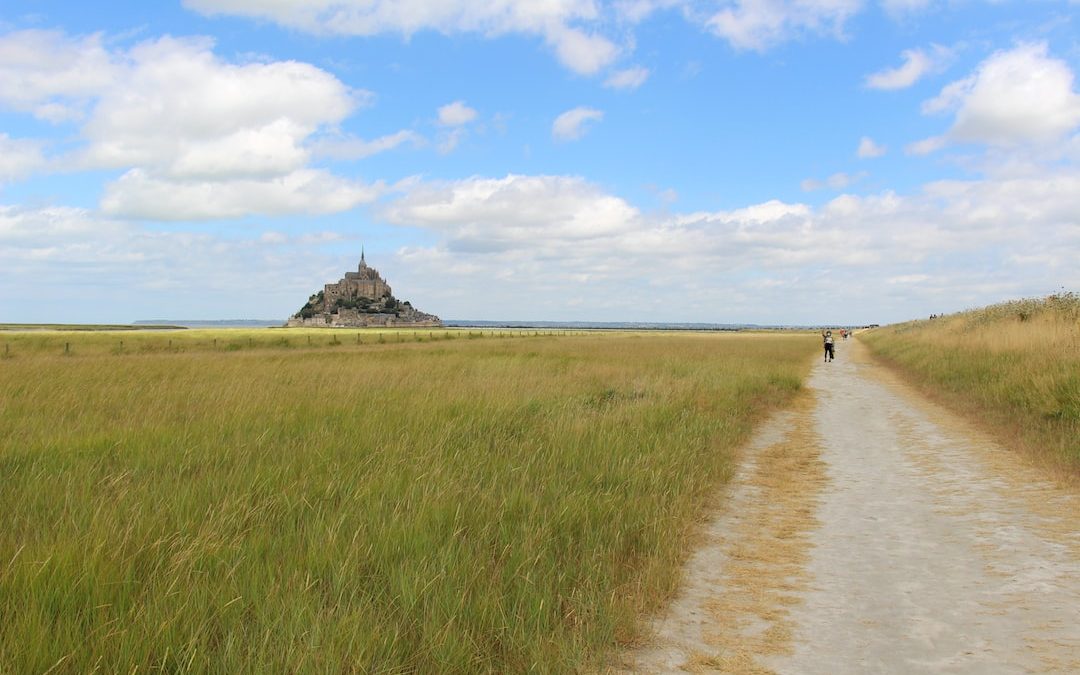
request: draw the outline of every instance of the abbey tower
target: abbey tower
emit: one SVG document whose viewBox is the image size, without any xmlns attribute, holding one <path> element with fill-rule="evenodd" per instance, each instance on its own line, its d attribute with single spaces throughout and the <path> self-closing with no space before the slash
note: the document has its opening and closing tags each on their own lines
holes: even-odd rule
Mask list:
<svg viewBox="0 0 1080 675">
<path fill-rule="evenodd" d="M 357 272 L 346 272 L 344 277 L 335 283 L 324 285 L 324 311 L 330 314 L 335 308 L 335 303 L 339 300 L 356 300 L 360 298 L 365 298 L 373 301 L 386 297 L 392 297 L 391 289 L 377 270 L 367 265 L 363 249 Z"/>
</svg>

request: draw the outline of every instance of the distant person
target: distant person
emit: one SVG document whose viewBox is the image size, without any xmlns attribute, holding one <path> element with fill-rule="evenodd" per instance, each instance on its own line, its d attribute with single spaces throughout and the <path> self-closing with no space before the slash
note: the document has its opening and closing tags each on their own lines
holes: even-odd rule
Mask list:
<svg viewBox="0 0 1080 675">
<path fill-rule="evenodd" d="M 823 337 L 825 356 L 825 361 L 828 362 L 834 360 L 834 341 L 831 331 L 826 331 L 823 333 Z"/>
</svg>

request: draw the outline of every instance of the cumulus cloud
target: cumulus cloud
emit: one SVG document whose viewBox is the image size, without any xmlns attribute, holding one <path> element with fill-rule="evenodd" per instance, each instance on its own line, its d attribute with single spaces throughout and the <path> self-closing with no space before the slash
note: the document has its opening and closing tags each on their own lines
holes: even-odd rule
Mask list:
<svg viewBox="0 0 1080 675">
<path fill-rule="evenodd" d="M 905 50 L 901 55 L 904 61 L 902 65 L 894 68 L 882 70 L 866 77 L 865 83 L 868 88 L 886 90 L 896 90 L 910 87 L 927 75 L 938 70 L 951 53 L 948 49 L 935 45 L 930 53 L 920 49 Z"/>
<path fill-rule="evenodd" d="M 495 250 L 544 239 L 561 240 L 585 240 L 608 235 L 631 228 L 639 216 L 638 210 L 619 198 L 605 194 L 593 185 L 580 178 L 557 176 L 524 176 L 511 174 L 501 179 L 476 178 L 452 182 L 420 184 L 382 211 L 384 219 L 397 224 L 419 225 L 439 230 L 448 235 L 455 248 Z"/>
<path fill-rule="evenodd" d="M 211 41 L 204 39 L 163 38 L 135 46 L 127 56 L 127 71 L 103 91 L 82 132 L 91 141 L 84 158 L 91 165 L 112 167 L 141 166 L 175 178 L 202 178 L 214 176 L 251 176 L 283 174 L 304 166 L 309 156 L 302 143 L 319 128 L 340 122 L 356 108 L 358 98 L 335 77 L 310 65 L 291 61 L 237 65 L 224 62 L 213 54 Z"/>
<path fill-rule="evenodd" d="M 536 2 L 532 0 L 503 0 L 499 2 L 475 2 L 471 0 L 446 0 L 436 3 L 425 0 L 184 0 L 185 6 L 208 15 L 225 14 L 267 19 L 283 25 L 311 32 L 361 36 L 396 33 L 406 37 L 421 31 L 435 31 L 448 34 L 467 33 L 495 36 L 517 33 L 539 36 L 554 50 L 560 62 L 573 71 L 583 74 L 594 74 L 611 63 L 621 51 L 612 41 L 593 29 L 600 24 L 601 4 L 592 0 L 557 0 L 553 2 Z"/>
<path fill-rule="evenodd" d="M 604 84 L 607 88 L 630 90 L 636 89 L 642 85 L 648 79 L 650 72 L 647 68 L 638 66 L 614 72 L 605 80 Z"/>
<path fill-rule="evenodd" d="M 617 15 L 620 19 L 633 23 L 641 22 L 655 12 L 661 10 L 682 7 L 686 7 L 686 0 L 615 0 L 614 7 Z"/>
<path fill-rule="evenodd" d="M 865 177 L 866 173 L 850 174 L 843 172 L 839 172 L 831 175 L 823 181 L 815 179 L 805 179 L 800 184 L 802 190 L 807 192 L 819 190 L 827 188 L 834 190 L 841 190 L 850 186 Z"/>
<path fill-rule="evenodd" d="M 80 119 L 84 114 L 89 102 L 113 83 L 122 70 L 115 57 L 104 48 L 100 34 L 71 39 L 59 31 L 25 30 L 0 35 L 0 106 L 31 113 L 41 119 L 56 122 Z"/>
<path fill-rule="evenodd" d="M 324 214 L 344 211 L 375 200 L 383 189 L 381 185 L 369 185 L 336 177 L 323 170 L 300 169 L 272 179 L 240 178 L 226 181 L 192 180 L 177 181 L 166 177 L 157 177 L 140 169 L 132 169 L 117 180 L 108 184 L 101 202 L 103 212 L 112 216 L 174 221 L 231 218 L 252 214 L 278 215 L 307 213 Z"/>
<path fill-rule="evenodd" d="M 938 151 L 945 147 L 948 143 L 948 139 L 944 136 L 933 136 L 910 143 L 905 146 L 905 153 L 910 155 L 921 156 L 928 155 Z"/>
<path fill-rule="evenodd" d="M 840 36 L 848 19 L 855 15 L 862 7 L 862 0 L 724 0 L 722 9 L 706 20 L 707 28 L 736 48 L 761 51 L 803 34 L 830 34 Z"/>
<path fill-rule="evenodd" d="M 126 169 L 121 179 L 107 185 L 101 206 L 110 215 L 160 219 L 231 217 L 254 213 L 321 213 L 349 208 L 372 199 L 372 188 L 307 168 L 314 155 L 363 157 L 419 138 L 406 130 L 368 142 L 347 137 L 341 147 L 328 148 L 328 139 L 342 121 L 372 98 L 368 92 L 350 89 L 331 74 L 306 63 L 291 61 L 232 63 L 217 57 L 210 39 L 165 37 L 140 43 L 127 50 L 110 52 L 102 46 L 100 36 L 70 37 L 56 31 L 25 31 L 0 37 L 0 104 L 37 114 L 79 119 L 82 143 L 63 162 L 66 167 Z M 31 145 L 5 140 L 9 152 L 0 163 L 9 172 L 25 172 L 40 159 Z"/>
<path fill-rule="evenodd" d="M 925 102 L 923 106 L 924 114 L 955 113 L 953 124 L 943 138 L 948 141 L 1006 146 L 1057 141 L 1080 126 L 1080 97 L 1073 90 L 1074 74 L 1064 61 L 1049 57 L 1046 43 L 1021 44 L 1012 50 L 996 52 L 980 64 L 972 75 L 943 87 L 938 96 Z M 926 140 L 923 144 L 929 147 L 940 147 L 942 141 Z"/>
<path fill-rule="evenodd" d="M 66 207 L 34 208 L 0 205 L 0 305 L 7 320 L 30 321 L 56 321 L 56 311 L 63 311 L 65 321 L 118 322 L 155 318 L 282 318 L 295 311 L 312 290 L 354 263 L 352 253 L 340 257 L 327 251 L 326 242 L 341 238 L 337 233 L 290 234 L 241 228 L 225 234 L 160 231 L 142 227 L 131 221 L 112 219 L 85 209 Z M 244 298 L 244 310 L 236 310 L 237 297 Z M 26 288 L 34 288 L 33 298 L 27 295 Z"/>
<path fill-rule="evenodd" d="M 670 214 L 650 213 L 578 176 L 516 176 L 408 183 L 374 212 L 380 221 L 425 232 L 428 244 L 403 246 L 394 257 L 403 273 L 394 284 L 420 306 L 454 318 L 509 318 L 694 320 L 817 323 L 836 315 L 845 321 L 891 321 L 922 315 L 927 307 L 945 311 L 1080 285 L 1075 261 L 1080 255 L 1080 172 L 1061 166 L 1024 178 L 937 181 L 909 194 L 840 195 L 819 207 L 773 200 L 732 209 Z M 186 306 L 202 316 L 230 317 L 236 296 L 259 298 L 251 316 L 284 317 L 313 289 L 354 261 L 331 257 L 320 248 L 321 236 L 300 237 L 264 227 L 223 236 L 149 231 L 131 222 L 68 208 L 31 209 L 0 206 L 0 306 L 28 308 L 18 319 L 33 319 L 33 307 L 10 291 L 33 286 L 38 296 L 80 305 L 81 293 L 129 312 L 108 320 L 184 315 Z M 101 315 L 71 318 L 101 321 Z"/>
<path fill-rule="evenodd" d="M 856 153 L 857 157 L 864 159 L 869 158 L 875 158 L 883 156 L 887 153 L 887 147 L 876 143 L 871 137 L 863 136 L 860 140 Z"/>
<path fill-rule="evenodd" d="M 819 208 L 774 200 L 730 210 L 663 215 L 650 214 L 580 178 L 561 176 L 518 176 L 416 184 L 380 212 L 384 220 L 429 231 L 438 238 L 435 244 L 401 249 L 402 262 L 425 270 L 414 278 L 444 311 L 481 318 L 461 288 L 482 288 L 492 316 L 511 317 L 523 296 L 531 298 L 528 318 L 626 318 L 752 320 L 783 315 L 793 321 L 815 322 L 840 307 L 871 320 L 897 320 L 921 314 L 924 307 L 960 308 L 956 303 L 985 304 L 1012 295 L 1030 294 L 1080 281 L 1070 261 L 1080 254 L 1080 174 L 1065 170 L 1019 179 L 932 182 L 914 194 L 840 195 Z M 1029 264 L 1038 258 L 1046 267 Z"/>
<path fill-rule="evenodd" d="M 561 114 L 554 120 L 552 128 L 552 137 L 559 141 L 577 140 L 583 137 L 590 123 L 602 120 L 604 115 L 602 111 L 593 108 L 581 106 L 567 111 Z"/>
<path fill-rule="evenodd" d="M 454 127 L 465 125 L 475 120 L 478 114 L 476 110 L 468 106 L 463 101 L 458 100 L 438 108 L 438 122 L 441 126 Z"/>
<path fill-rule="evenodd" d="M 46 162 L 40 142 L 27 139 L 12 139 L 7 134 L 0 132 L 0 183 L 25 177 L 45 166 Z"/>
<path fill-rule="evenodd" d="M 423 145 L 424 139 L 418 134 L 410 130 L 401 130 L 392 134 L 385 135 L 371 140 L 367 140 L 350 135 L 336 134 L 325 135 L 307 145 L 316 157 L 325 157 L 341 160 L 358 160 L 391 150 L 406 144 L 410 144 L 414 146 Z"/>
</svg>

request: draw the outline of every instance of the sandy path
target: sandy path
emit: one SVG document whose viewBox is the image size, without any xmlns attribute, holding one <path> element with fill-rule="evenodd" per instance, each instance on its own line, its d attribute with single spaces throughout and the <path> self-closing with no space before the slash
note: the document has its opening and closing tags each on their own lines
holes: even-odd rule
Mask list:
<svg viewBox="0 0 1080 675">
<path fill-rule="evenodd" d="M 683 592 L 666 615 L 655 620 L 653 640 L 622 659 L 625 672 L 932 673 L 1080 673 L 1080 496 L 1050 485 L 1018 458 L 912 392 L 870 361 L 857 341 L 839 343 L 837 361 L 816 366 L 809 384 L 813 396 L 767 425 L 747 450 L 744 465 L 730 487 L 723 514 L 705 527 L 702 547 L 688 562 Z"/>
</svg>

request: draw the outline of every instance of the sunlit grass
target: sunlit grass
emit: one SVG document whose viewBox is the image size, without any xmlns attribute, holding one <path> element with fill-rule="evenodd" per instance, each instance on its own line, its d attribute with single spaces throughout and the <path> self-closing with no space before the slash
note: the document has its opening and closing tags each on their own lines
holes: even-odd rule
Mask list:
<svg viewBox="0 0 1080 675">
<path fill-rule="evenodd" d="M 1080 296 L 1065 293 L 1042 299 L 1021 300 L 931 320 L 912 322 L 870 331 L 860 336 L 876 353 L 944 401 L 984 422 L 1008 443 L 1033 454 L 1073 477 L 1080 475 Z"/>
<path fill-rule="evenodd" d="M 8 324 L 14 329 L 0 331 L 0 358 L 10 358 L 23 355 L 44 354 L 84 355 L 181 352 L 186 351 L 236 351 L 256 349 L 297 349 L 465 339 L 533 337 L 582 334 L 578 331 L 518 329 L 414 328 L 311 329 L 305 328 L 273 329 L 255 328 L 164 329 L 160 328 L 121 330 L 52 330 L 48 329 L 14 330 L 15 324 Z"/>
<path fill-rule="evenodd" d="M 338 332 L 339 345 L 306 349 L 306 332 L 280 331 L 293 344 L 274 346 L 279 331 L 177 331 L 170 352 L 164 334 L 142 337 L 92 334 L 29 336 L 0 367 L 0 672 L 127 672 L 159 669 L 225 672 L 503 672 L 575 670 L 634 633 L 636 618 L 670 594 L 692 521 L 732 469 L 732 451 L 764 412 L 791 399 L 817 350 L 814 336 L 612 334 L 560 337 L 435 339 L 438 330 L 402 343 L 364 331 L 360 346 Z"/>
</svg>

